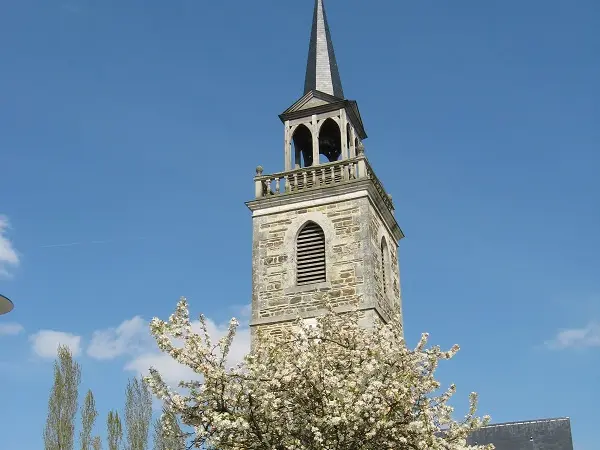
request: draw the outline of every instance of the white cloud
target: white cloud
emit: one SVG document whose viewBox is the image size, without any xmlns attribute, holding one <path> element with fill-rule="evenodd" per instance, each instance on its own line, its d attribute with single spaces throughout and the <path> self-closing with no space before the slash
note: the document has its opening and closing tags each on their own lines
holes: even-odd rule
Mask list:
<svg viewBox="0 0 600 450">
<path fill-rule="evenodd" d="M 95 331 L 86 350 L 87 355 L 98 360 L 109 360 L 125 355 L 128 359 L 123 369 L 143 375 L 147 375 L 150 367 L 156 368 L 167 382 L 175 387 L 179 381 L 197 379 L 198 375 L 186 366 L 179 364 L 168 355 L 159 350 L 153 338 L 150 334 L 149 323 L 139 316 L 135 316 L 131 319 L 126 320 L 116 327 Z M 81 353 L 82 337 L 69 333 L 47 330 L 42 330 L 30 337 L 33 351 L 38 355 L 44 358 L 55 358 L 60 344 L 69 346 L 75 357 Z M 246 325 L 241 325 L 238 329 L 229 353 L 228 364 L 232 366 L 241 362 L 250 349 L 250 328 Z M 216 342 L 228 332 L 228 323 L 218 324 L 207 318 L 207 327 L 213 342 Z M 199 322 L 193 322 L 192 326 L 195 332 L 200 331 Z M 244 306 L 240 312 L 248 310 Z"/>
<path fill-rule="evenodd" d="M 125 369 L 141 374 L 146 375 L 150 367 L 157 369 L 167 383 L 175 387 L 179 381 L 185 380 L 198 379 L 198 375 L 193 372 L 189 367 L 182 365 L 175 361 L 168 355 L 159 351 L 155 344 L 151 348 L 135 357 L 126 365 Z M 228 365 L 233 366 L 241 362 L 250 349 L 250 328 L 246 325 L 238 327 L 228 358 Z M 217 324 L 213 321 L 207 318 L 207 328 L 213 342 L 215 343 L 228 332 L 228 324 Z M 199 332 L 199 322 L 193 322 L 192 326 L 195 332 Z"/>
<path fill-rule="evenodd" d="M 148 323 L 138 316 L 125 321 L 115 328 L 94 332 L 90 344 L 87 349 L 87 353 L 90 357 L 101 360 L 112 359 L 125 354 L 137 353 L 147 347 L 151 338 L 149 334 Z"/>
<path fill-rule="evenodd" d="M 193 379 L 198 377 L 191 369 L 176 362 L 168 355 L 159 351 L 154 340 L 150 334 L 149 323 L 140 317 L 138 316 L 121 323 L 118 327 L 94 332 L 90 344 L 87 349 L 87 353 L 90 357 L 101 360 L 107 360 L 125 355 L 130 358 L 123 369 L 146 376 L 150 367 L 156 368 L 162 375 L 165 381 L 174 386 L 180 381 Z M 248 325 L 239 326 L 229 356 L 229 364 L 234 365 L 240 362 L 250 349 L 250 331 Z M 218 324 L 207 318 L 207 327 L 214 343 L 228 332 L 228 324 Z M 195 321 L 192 325 L 195 332 L 199 332 L 199 323 Z M 244 307 L 244 311 L 248 308 Z"/>
<path fill-rule="evenodd" d="M 240 321 L 245 321 L 249 319 L 251 317 L 252 307 L 251 303 L 247 303 L 249 304 L 239 305 L 235 305 L 232 309 L 237 316 Z"/>
<path fill-rule="evenodd" d="M 125 367 L 125 370 L 134 372 L 139 375 L 147 375 L 151 367 L 157 369 L 162 376 L 164 381 L 175 388 L 179 382 L 185 380 L 193 380 L 198 378 L 198 375 L 194 373 L 192 369 L 177 362 L 167 354 L 155 350 L 141 354 L 128 362 Z"/>
<path fill-rule="evenodd" d="M 24 331 L 24 327 L 21 325 L 17 323 L 0 323 L 0 336 L 7 335 L 15 335 L 19 334 Z"/>
<path fill-rule="evenodd" d="M 20 259 L 11 242 L 6 235 L 10 225 L 8 218 L 4 215 L 0 215 L 0 276 L 7 277 L 11 275 L 9 268 L 19 266 Z"/>
<path fill-rule="evenodd" d="M 60 345 L 67 346 L 75 357 L 81 353 L 81 337 L 70 333 L 50 330 L 42 330 L 29 337 L 34 353 L 43 358 L 47 358 L 52 359 L 56 357 L 58 348 Z"/>
<path fill-rule="evenodd" d="M 600 347 L 600 324 L 598 323 L 592 322 L 585 327 L 576 329 L 566 329 L 558 332 L 554 339 L 546 342 L 546 346 L 552 349 L 559 350 L 570 348 L 579 348 Z"/>
</svg>

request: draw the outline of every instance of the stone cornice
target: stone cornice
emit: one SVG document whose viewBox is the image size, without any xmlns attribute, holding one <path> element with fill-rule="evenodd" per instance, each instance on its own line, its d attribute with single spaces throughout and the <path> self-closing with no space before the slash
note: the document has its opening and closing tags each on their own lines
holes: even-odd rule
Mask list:
<svg viewBox="0 0 600 450">
<path fill-rule="evenodd" d="M 373 180 L 368 178 L 350 180 L 330 186 L 317 187 L 310 189 L 264 197 L 246 202 L 247 207 L 252 211 L 254 216 L 277 213 L 286 210 L 296 209 L 300 207 L 305 207 L 338 202 L 345 196 L 349 198 L 367 197 L 373 206 L 380 214 L 386 226 L 397 242 L 405 237 L 394 216 L 388 207 L 381 191 Z"/>
</svg>

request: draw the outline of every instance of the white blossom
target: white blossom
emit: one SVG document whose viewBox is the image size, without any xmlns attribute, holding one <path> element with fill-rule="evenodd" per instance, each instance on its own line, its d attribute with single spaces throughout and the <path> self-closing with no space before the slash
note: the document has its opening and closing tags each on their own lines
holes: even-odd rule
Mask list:
<svg viewBox="0 0 600 450">
<path fill-rule="evenodd" d="M 223 450 L 331 450 L 335 449 L 388 450 L 491 450 L 492 446 L 467 446 L 467 437 L 472 431 L 489 422 L 489 416 L 476 417 L 477 394 L 471 393 L 469 413 L 462 421 L 453 420 L 453 409 L 448 403 L 455 391 L 454 384 L 442 392 L 434 374 L 440 360 L 450 360 L 459 349 L 456 345 L 446 352 L 437 347 L 428 347 L 428 334 L 423 334 L 416 349 L 408 349 L 403 338 L 401 320 L 397 318 L 368 330 L 358 325 L 359 312 L 340 314 L 331 311 L 317 320 L 316 326 L 309 326 L 299 320 L 277 337 L 258 331 L 251 352 L 239 366 L 227 367 L 227 357 L 238 323 L 234 318 L 230 323 L 229 332 L 216 343 L 212 343 L 202 316 L 200 333 L 192 332 L 186 299 L 181 299 L 174 313 L 167 322 L 155 318 L 151 323 L 151 331 L 161 349 L 179 362 L 188 366 L 201 376 L 201 381 L 181 382 L 185 395 L 168 387 L 154 368 L 146 380 L 154 393 L 194 431 L 192 444 L 197 448 L 217 448 Z"/>
</svg>

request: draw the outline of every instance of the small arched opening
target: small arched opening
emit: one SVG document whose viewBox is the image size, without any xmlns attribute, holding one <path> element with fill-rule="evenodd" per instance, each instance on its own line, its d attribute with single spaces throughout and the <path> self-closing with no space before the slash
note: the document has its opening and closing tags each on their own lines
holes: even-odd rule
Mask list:
<svg viewBox="0 0 600 450">
<path fill-rule="evenodd" d="M 295 129 L 292 138 L 292 153 L 294 158 L 295 168 L 306 167 L 313 165 L 313 157 L 312 153 L 313 149 L 312 140 L 312 134 L 308 127 L 302 124 Z"/>
<path fill-rule="evenodd" d="M 390 275 L 390 258 L 388 246 L 386 241 L 384 237 L 382 237 L 380 248 L 381 250 L 381 271 L 382 291 L 385 297 L 387 296 L 389 291 Z"/>
<path fill-rule="evenodd" d="M 342 149 L 341 132 L 337 122 L 330 117 L 323 122 L 319 132 L 319 154 L 324 156 L 325 160 L 320 159 L 321 162 L 332 162 L 336 161 L 340 158 Z"/>
</svg>

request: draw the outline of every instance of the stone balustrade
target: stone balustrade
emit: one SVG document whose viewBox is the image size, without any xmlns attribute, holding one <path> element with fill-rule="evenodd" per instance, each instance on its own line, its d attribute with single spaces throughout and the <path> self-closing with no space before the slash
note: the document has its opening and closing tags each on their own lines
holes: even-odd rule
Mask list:
<svg viewBox="0 0 600 450">
<path fill-rule="evenodd" d="M 306 190 L 313 189 L 366 179 L 370 179 L 381 196 L 384 202 L 391 211 L 395 210 L 390 195 L 389 197 L 363 154 L 353 158 L 296 169 L 289 171 L 265 175 L 261 166 L 256 168 L 255 185 L 255 195 L 257 199 L 288 194 Z"/>
</svg>

